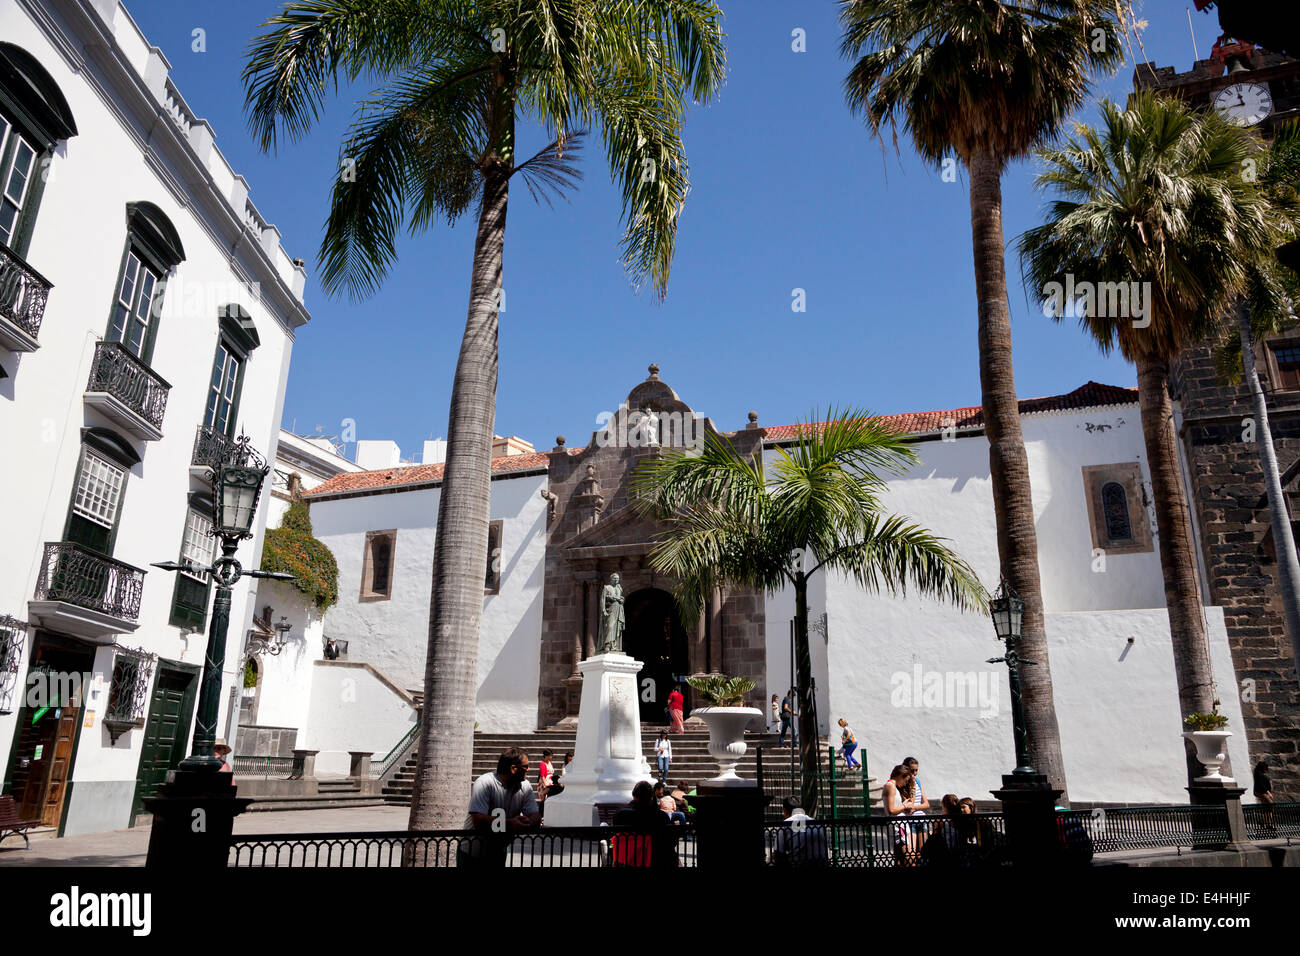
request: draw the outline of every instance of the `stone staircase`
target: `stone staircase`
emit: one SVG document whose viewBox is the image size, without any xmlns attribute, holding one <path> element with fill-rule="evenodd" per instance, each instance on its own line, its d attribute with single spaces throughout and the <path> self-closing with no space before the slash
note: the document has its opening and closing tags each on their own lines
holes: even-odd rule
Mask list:
<svg viewBox="0 0 1300 956">
<path fill-rule="evenodd" d="M 377 806 L 383 806 L 386 801 L 380 796 L 363 794 L 359 783 L 348 778 L 318 779 L 318 793 L 314 795 L 274 795 L 256 796 L 246 812 L 256 812 Z"/>
<path fill-rule="evenodd" d="M 557 766 L 563 762 L 563 755 L 575 746 L 575 731 L 545 730 L 526 734 L 475 733 L 472 780 L 495 769 L 499 755 L 508 747 L 520 747 L 528 754 L 530 762 L 530 781 L 536 783 L 536 768 L 544 749 L 552 749 Z M 672 736 L 673 757 L 668 776 L 669 783 L 687 782 L 693 785 L 717 774 L 717 765 L 707 752 L 708 732 L 688 729 L 686 733 Z M 748 733 L 744 737 L 749 750 L 736 767 L 743 778 L 757 779 L 757 749 L 762 746 L 766 779 L 765 789 L 772 792 L 789 778 L 791 752 L 789 746 L 780 747 L 776 733 Z M 409 805 L 416 767 L 417 754 L 413 750 L 405 763 L 383 788 L 383 801 L 396 805 Z M 861 812 L 862 798 L 860 776 L 837 780 L 836 800 L 841 811 Z M 653 772 L 657 775 L 655 742 L 662 727 L 642 727 L 642 749 Z M 880 806 L 880 785 L 873 779 L 871 783 L 872 805 Z"/>
</svg>

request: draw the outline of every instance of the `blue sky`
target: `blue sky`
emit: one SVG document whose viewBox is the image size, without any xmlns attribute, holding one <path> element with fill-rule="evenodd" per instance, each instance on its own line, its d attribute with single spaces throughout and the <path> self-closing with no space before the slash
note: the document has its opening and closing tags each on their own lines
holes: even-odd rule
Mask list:
<svg viewBox="0 0 1300 956">
<path fill-rule="evenodd" d="M 682 218 L 667 299 L 631 289 L 618 257 L 620 203 L 597 138 L 584 153 L 584 182 L 568 203 L 535 205 L 521 183 L 512 193 L 505 248 L 506 308 L 501 317 L 497 434 L 517 434 L 546 450 L 560 432 L 575 446 L 587 443 L 599 412 L 616 408 L 653 360 L 684 401 L 724 430 L 741 427 L 752 407 L 766 425 L 788 424 L 829 405 L 852 405 L 883 414 L 979 404 L 975 301 L 966 177 L 947 184 L 900 140 L 901 154 L 873 139 L 844 106 L 836 4 L 830 0 L 723 0 L 729 61 L 727 83 L 715 104 L 693 109 L 685 132 L 693 186 Z M 355 419 L 358 438 L 393 438 L 408 458 L 419 454 L 422 441 L 445 434 L 452 376 L 465 317 L 474 231 L 473 217 L 401 241 L 400 260 L 379 293 L 361 303 L 327 296 L 316 281 L 316 259 L 340 142 L 363 88 L 342 90 L 310 138 L 262 155 L 247 132 L 239 77 L 249 40 L 280 5 L 268 0 L 134 0 L 129 8 L 150 41 L 162 47 L 187 103 L 215 127 L 219 148 L 249 182 L 251 199 L 282 232 L 285 250 L 308 261 L 307 305 L 313 316 L 294 346 L 283 424 L 302 434 L 338 435 L 343 419 Z M 1018 393 L 1024 398 L 1066 392 L 1089 380 L 1133 386 L 1134 370 L 1117 357 L 1104 358 L 1073 325 L 1056 326 L 1024 298 L 1013 256 L 1008 263 Z M 1149 21 L 1137 57 L 1187 70 L 1194 59 L 1186 5 L 1172 0 L 1134 0 L 1140 17 Z M 1038 222 L 1043 197 L 1032 190 L 1032 162 L 1011 167 L 1003 182 L 1007 240 Z M 1203 59 L 1219 32 L 1216 16 L 1192 12 L 1191 19 Z M 1121 100 L 1131 87 L 1132 60 L 1096 91 Z M 807 312 L 791 312 L 793 289 L 805 289 Z M 794 29 L 806 31 L 806 53 L 791 51 Z M 205 30 L 205 52 L 191 50 L 194 29 Z M 533 129 L 519 151 L 544 144 Z"/>
</svg>

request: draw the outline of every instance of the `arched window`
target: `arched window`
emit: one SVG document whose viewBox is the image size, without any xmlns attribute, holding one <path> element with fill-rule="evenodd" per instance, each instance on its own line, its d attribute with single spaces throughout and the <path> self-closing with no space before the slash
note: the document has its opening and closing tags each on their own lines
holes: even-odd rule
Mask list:
<svg viewBox="0 0 1300 956">
<path fill-rule="evenodd" d="M 46 176 L 41 175 L 41 166 L 51 155 L 57 143 L 76 135 L 77 129 L 67 103 L 55 81 L 30 53 L 11 43 L 0 42 L 0 243 L 20 256 L 25 256 Z"/>
<path fill-rule="evenodd" d="M 388 593 L 389 589 L 389 582 L 391 571 L 391 541 L 386 537 L 378 537 L 373 540 L 372 561 L 372 591 Z"/>
<path fill-rule="evenodd" d="M 178 234 L 167 216 L 154 204 L 146 201 L 127 204 L 127 244 L 115 294 L 107 340 L 120 343 L 133 355 L 147 365 L 151 359 L 167 273 L 185 259 L 185 253 Z"/>
<path fill-rule="evenodd" d="M 360 601 L 370 601 L 387 600 L 391 597 L 394 555 L 397 533 L 395 529 L 384 531 L 367 531 L 364 549 Z"/>
<path fill-rule="evenodd" d="M 1112 542 L 1133 540 L 1132 525 L 1127 494 L 1122 484 L 1112 481 L 1104 484 L 1101 493 L 1104 524 L 1107 538 Z"/>
</svg>

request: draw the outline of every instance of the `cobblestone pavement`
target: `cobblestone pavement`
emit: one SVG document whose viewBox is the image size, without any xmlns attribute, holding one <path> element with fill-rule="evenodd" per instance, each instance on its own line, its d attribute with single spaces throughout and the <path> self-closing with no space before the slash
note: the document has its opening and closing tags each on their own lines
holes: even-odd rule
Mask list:
<svg viewBox="0 0 1300 956">
<path fill-rule="evenodd" d="M 30 850 L 26 849 L 20 837 L 8 835 L 0 845 L 0 867 L 47 866 L 144 866 L 151 829 L 146 827 L 61 838 L 33 838 Z M 367 807 L 290 811 L 252 812 L 236 817 L 234 832 L 239 834 L 405 830 L 410 809 L 400 806 Z"/>
</svg>

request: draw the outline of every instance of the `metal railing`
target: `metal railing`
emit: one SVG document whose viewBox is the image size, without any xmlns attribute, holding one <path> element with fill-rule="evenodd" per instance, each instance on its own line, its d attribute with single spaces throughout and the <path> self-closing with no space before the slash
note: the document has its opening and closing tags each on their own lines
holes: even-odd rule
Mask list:
<svg viewBox="0 0 1300 956">
<path fill-rule="evenodd" d="M 160 430 L 162 426 L 170 385 L 154 373 L 148 366 L 117 342 L 101 342 L 97 344 L 87 388 L 87 392 L 104 392 L 112 395 L 155 428 Z"/>
<path fill-rule="evenodd" d="M 381 779 L 401 760 L 406 756 L 412 742 L 420 730 L 421 722 L 419 718 L 402 738 L 378 764 L 372 762 L 370 776 L 377 779 Z"/>
<path fill-rule="evenodd" d="M 234 441 L 217 429 L 206 425 L 200 425 L 197 429 L 191 460 L 191 466 L 216 468 L 229 457 L 235 445 Z"/>
<path fill-rule="evenodd" d="M 1086 833 L 1096 853 L 1167 847 L 1192 847 L 1222 845 L 1230 840 L 1226 810 L 1223 806 L 1152 806 L 1063 811 L 1057 814 L 1062 826 L 1077 825 Z"/>
<path fill-rule="evenodd" d="M 1264 840 L 1285 838 L 1290 842 L 1291 838 L 1300 838 L 1300 803 L 1296 802 L 1270 804 L 1251 804 L 1243 807 L 1248 836 L 1253 840 Z"/>
<path fill-rule="evenodd" d="M 696 866 L 694 829 L 673 825 L 650 835 L 614 827 L 546 828 L 512 834 L 497 834 L 466 831 L 397 831 L 362 833 L 285 834 L 238 836 L 232 840 L 228 865 L 232 867 L 322 868 L 457 867 L 497 868 L 501 867 L 566 868 Z"/>
<path fill-rule="evenodd" d="M 0 243 L 0 314 L 35 339 L 38 335 L 52 284 L 29 266 L 26 262 Z"/>
<path fill-rule="evenodd" d="M 271 755 L 234 755 L 231 761 L 233 773 L 237 776 L 261 776 L 265 777 L 278 776 L 288 777 L 293 771 L 295 758 L 291 755 L 287 756 Z"/>
<path fill-rule="evenodd" d="M 882 816 L 788 822 L 764 828 L 765 859 L 769 866 L 856 867 L 918 867 L 976 868 L 1003 865 L 1010 862 L 1003 815 L 999 813 L 981 813 L 950 817 L 911 816 L 904 818 Z"/>
<path fill-rule="evenodd" d="M 100 612 L 115 618 L 135 622 L 139 616 L 145 571 L 70 542 L 46 542 L 40 574 L 35 593 L 35 600 L 61 601 Z"/>
</svg>

